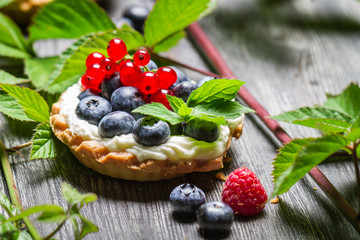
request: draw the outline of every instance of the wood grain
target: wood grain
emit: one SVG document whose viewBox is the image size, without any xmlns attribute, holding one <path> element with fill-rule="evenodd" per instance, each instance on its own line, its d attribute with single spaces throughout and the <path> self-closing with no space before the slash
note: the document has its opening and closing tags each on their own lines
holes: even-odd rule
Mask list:
<svg viewBox="0 0 360 240">
<path fill-rule="evenodd" d="M 217 10 L 200 22 L 240 80 L 246 81 L 247 88 L 264 106 L 273 115 L 299 107 L 323 103 L 326 98 L 324 93 L 338 93 L 352 81 L 359 81 L 360 38 L 359 29 L 360 5 L 355 1 L 318 0 L 314 1 L 307 0 L 287 1 L 220 0 Z M 83 192 L 94 192 L 99 196 L 99 200 L 83 208 L 83 214 L 97 224 L 100 229 L 99 233 L 88 235 L 86 239 L 202 239 L 196 222 L 182 222 L 173 216 L 168 199 L 169 194 L 174 187 L 185 182 L 193 183 L 205 191 L 208 201 L 220 200 L 222 181 L 215 179 L 216 171 L 203 174 L 194 173 L 173 180 L 142 183 L 109 178 L 96 173 L 83 167 L 67 150 L 55 159 L 39 160 L 28 162 L 23 158 L 18 156 L 11 157 L 13 170 L 24 207 L 30 207 L 37 204 L 49 203 L 65 205 L 60 193 L 60 184 L 65 181 Z M 317 186 L 310 177 L 306 176 L 282 196 L 280 204 L 268 204 L 264 212 L 254 218 L 237 217 L 230 235 L 226 239 L 359 239 L 358 234 L 324 194 L 321 190 L 314 190 Z M 273 188 L 271 173 L 272 168 L 271 163 L 280 144 L 254 115 L 249 115 L 246 120 L 242 138 L 233 142 L 229 152 L 232 159 L 222 171 L 226 175 L 236 168 L 245 165 L 254 171 L 260 179 L 269 195 Z M 345 196 L 353 206 L 357 206 L 355 177 L 351 161 L 323 163 L 320 168 L 332 182 Z M 206 64 L 188 41 L 184 40 L 178 46 L 168 53 L 169 56 L 206 70 Z M 14 124 L 0 116 L 1 138 L 8 147 L 26 142 L 30 137 L 27 133 L 20 137 L 11 132 L 9 126 Z M 320 136 L 317 131 L 288 124 L 281 124 L 292 137 Z M 71 239 L 71 227 L 68 223 L 55 237 L 59 239 Z M 44 235 L 52 230 L 50 226 L 36 224 L 37 229 Z M 186 71 L 195 80 L 201 79 L 201 75 Z M 0 183 L 0 190 L 7 192 L 3 179 Z M 112 11 L 113 16 L 119 15 L 117 11 Z M 48 50 L 40 47 L 40 53 Z"/>
</svg>

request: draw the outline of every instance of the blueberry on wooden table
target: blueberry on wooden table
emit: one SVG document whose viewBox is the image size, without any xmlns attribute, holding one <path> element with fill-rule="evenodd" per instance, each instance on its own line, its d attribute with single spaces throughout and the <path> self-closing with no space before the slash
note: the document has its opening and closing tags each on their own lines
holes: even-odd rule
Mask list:
<svg viewBox="0 0 360 240">
<path fill-rule="evenodd" d="M 174 188 L 170 194 L 170 203 L 174 211 L 175 212 L 181 215 L 189 216 L 193 216 L 196 214 L 196 210 L 204 203 L 205 203 L 206 198 L 204 192 L 200 189 L 194 185 L 186 183 L 187 184 L 182 184 Z"/>
</svg>

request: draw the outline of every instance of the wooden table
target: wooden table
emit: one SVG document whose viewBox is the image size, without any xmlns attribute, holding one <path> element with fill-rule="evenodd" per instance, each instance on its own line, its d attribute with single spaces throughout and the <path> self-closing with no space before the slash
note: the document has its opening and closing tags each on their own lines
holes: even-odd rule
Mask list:
<svg viewBox="0 0 360 240">
<path fill-rule="evenodd" d="M 219 5 L 214 13 L 199 22 L 219 50 L 239 79 L 246 81 L 246 87 L 272 115 L 303 106 L 310 106 L 323 103 L 326 98 L 325 93 L 337 94 L 351 82 L 359 82 L 360 72 L 359 62 L 360 58 L 360 3 L 353 0 L 305 0 L 289 1 L 219 0 Z M 90 204 L 83 209 L 83 214 L 99 226 L 100 232 L 88 235 L 85 239 L 202 239 L 196 222 L 183 223 L 174 218 L 168 199 L 171 191 L 177 185 L 187 182 L 193 183 L 205 191 L 208 201 L 219 200 L 223 183 L 215 177 L 216 171 L 205 173 L 195 173 L 171 180 L 156 182 L 138 182 L 115 179 L 98 174 L 81 165 L 68 151 L 64 151 L 55 159 L 40 160 L 28 162 L 27 157 L 11 156 L 12 167 L 22 202 L 25 208 L 38 204 L 50 203 L 64 205 L 60 192 L 60 182 L 67 182 L 82 192 L 95 192 L 99 198 L 96 202 Z M 282 196 L 279 204 L 268 204 L 262 213 L 254 217 L 237 217 L 230 235 L 225 239 L 359 239 L 359 235 L 351 225 L 318 187 L 314 181 L 307 175 Z M 229 151 L 232 161 L 226 164 L 222 172 L 226 175 L 238 167 L 247 166 L 256 173 L 270 196 L 273 186 L 271 172 L 273 159 L 280 144 L 253 113 L 246 118 L 242 139 L 233 142 Z M 355 178 L 352 162 L 344 160 L 321 164 L 320 168 L 335 186 L 353 206 L 358 206 Z M 168 56 L 204 69 L 208 67 L 197 51 L 188 40 L 182 40 L 178 46 L 169 52 Z M 16 136 L 10 131 L 8 122 L 0 115 L 0 137 L 8 147 L 29 141 L 29 134 L 24 132 L 22 136 Z M 287 124 L 280 124 L 293 137 L 319 136 L 319 132 L 303 127 Z M 67 224 L 55 237 L 59 239 L 71 239 L 72 233 L 71 225 Z M 52 230 L 46 225 L 35 224 L 36 228 L 44 235 Z M 109 13 L 113 16 L 119 15 L 128 2 Z M 0 177 L 0 191 L 7 192 L 7 188 L 3 177 Z M 187 71 L 192 79 L 198 80 L 202 75 Z"/>
</svg>

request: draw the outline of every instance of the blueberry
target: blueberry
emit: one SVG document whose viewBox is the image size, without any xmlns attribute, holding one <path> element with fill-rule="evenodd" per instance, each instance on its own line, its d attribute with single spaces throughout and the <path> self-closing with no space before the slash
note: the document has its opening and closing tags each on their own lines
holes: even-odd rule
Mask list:
<svg viewBox="0 0 360 240">
<path fill-rule="evenodd" d="M 199 225 L 204 234 L 210 236 L 214 234 L 220 233 L 224 233 L 229 232 L 230 228 L 234 221 L 234 215 L 233 211 L 230 206 L 222 202 L 213 201 L 215 202 L 207 202 L 200 206 L 197 212 L 197 220 Z"/>
<path fill-rule="evenodd" d="M 133 130 L 133 136 L 135 140 L 139 143 L 143 145 L 150 146 L 156 146 L 164 143 L 167 142 L 170 137 L 170 129 L 167 123 L 163 122 L 165 121 L 158 120 L 152 117 L 143 117 L 145 118 L 140 118 L 135 124 Z"/>
<path fill-rule="evenodd" d="M 143 33 L 143 26 L 146 19 L 149 14 L 149 10 L 147 7 L 143 6 L 132 6 L 125 11 L 123 16 L 130 19 L 134 24 L 134 28 L 138 31 L 142 33 Z"/>
<path fill-rule="evenodd" d="M 146 103 L 142 96 L 141 92 L 135 87 L 129 86 L 125 86 L 127 87 L 121 87 L 114 91 L 111 97 L 111 103 L 114 111 L 124 111 L 130 113 L 136 108 L 145 104 Z M 140 114 L 134 113 L 136 114 L 132 114 L 135 118 L 136 119 L 137 119 L 143 116 Z"/>
<path fill-rule="evenodd" d="M 176 72 L 177 76 L 177 81 L 171 86 L 168 88 L 171 90 L 175 87 L 182 82 L 186 81 L 190 81 L 190 80 L 184 72 L 178 68 L 174 66 L 168 66 L 171 68 Z"/>
<path fill-rule="evenodd" d="M 193 119 L 186 123 L 185 126 L 184 130 L 184 134 L 190 137 L 194 138 L 198 140 L 209 142 L 215 141 L 219 136 L 219 128 L 217 124 L 213 122 L 208 121 L 197 118 L 193 118 Z"/>
<path fill-rule="evenodd" d="M 104 98 L 97 96 L 90 96 L 83 98 L 79 103 L 76 108 L 76 113 L 79 118 L 85 120 L 91 124 L 98 125 L 98 124 L 103 117 L 112 111 L 112 107 L 109 101 Z"/>
<path fill-rule="evenodd" d="M 98 131 L 101 136 L 105 138 L 111 138 L 117 135 L 126 134 L 131 133 L 135 122 L 135 120 L 132 115 L 126 112 L 122 111 L 116 111 L 108 114 L 102 118 L 99 124 L 99 126 Z"/>
<path fill-rule="evenodd" d="M 120 81 L 120 76 L 119 72 L 115 72 L 110 78 L 104 78 L 101 84 L 101 89 L 103 97 L 109 100 L 109 101 L 111 100 L 111 96 L 114 91 L 122 86 L 123 86 Z"/>
<path fill-rule="evenodd" d="M 95 90 L 91 89 L 87 89 L 85 90 L 79 94 L 78 99 L 80 99 L 80 100 L 86 97 L 91 96 L 101 96 L 101 93 Z"/>
<path fill-rule="evenodd" d="M 185 81 L 183 82 L 182 82 L 173 88 L 173 93 L 176 97 L 181 98 L 186 102 L 188 99 L 193 90 L 194 90 L 198 87 L 193 82 L 189 81 Z"/>
<path fill-rule="evenodd" d="M 215 77 L 211 76 L 207 76 L 201 79 L 197 82 L 197 88 L 203 85 L 204 83 L 209 81 L 213 79 L 217 79 Z"/>
<path fill-rule="evenodd" d="M 150 60 L 150 62 L 146 65 L 149 69 L 151 71 L 155 69 L 158 69 L 158 67 L 156 63 L 152 60 Z"/>
<path fill-rule="evenodd" d="M 175 212 L 181 215 L 188 215 L 188 216 L 196 214 L 196 210 L 204 203 L 205 203 L 206 198 L 204 192 L 193 184 L 182 184 L 173 189 L 170 195 L 170 203 Z"/>
</svg>

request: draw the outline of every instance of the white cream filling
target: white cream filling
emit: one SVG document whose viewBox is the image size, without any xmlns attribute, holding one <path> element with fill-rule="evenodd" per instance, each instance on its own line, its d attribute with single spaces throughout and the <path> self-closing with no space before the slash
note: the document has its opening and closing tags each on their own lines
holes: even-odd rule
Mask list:
<svg viewBox="0 0 360 240">
<path fill-rule="evenodd" d="M 111 151 L 125 151 L 134 154 L 140 162 L 147 159 L 179 161 L 201 160 L 212 159 L 223 154 L 226 149 L 226 144 L 230 134 L 230 128 L 233 129 L 243 121 L 244 115 L 236 119 L 228 120 L 228 126 L 224 125 L 221 125 L 218 139 L 212 142 L 199 141 L 186 136 L 173 136 L 165 143 L 158 146 L 144 146 L 136 142 L 132 134 L 129 134 L 118 136 L 111 138 L 102 138 L 98 132 L 98 127 L 78 118 L 76 114 L 75 110 L 79 102 L 78 95 L 82 92 L 81 84 L 77 83 L 67 89 L 61 97 L 61 109 L 60 114 L 64 116 L 71 132 L 81 137 L 85 140 L 95 140 L 99 142 Z"/>
</svg>

